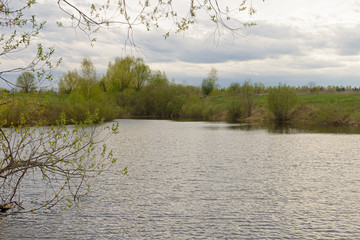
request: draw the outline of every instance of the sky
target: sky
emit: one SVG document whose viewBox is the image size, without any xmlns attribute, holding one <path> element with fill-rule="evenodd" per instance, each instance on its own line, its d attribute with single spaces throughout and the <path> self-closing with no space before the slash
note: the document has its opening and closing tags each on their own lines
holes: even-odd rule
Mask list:
<svg viewBox="0 0 360 240">
<path fill-rule="evenodd" d="M 229 32 L 222 32 L 220 36 L 212 36 L 213 26 L 201 19 L 185 33 L 173 34 L 165 40 L 162 36 L 165 32 L 158 30 L 146 31 L 138 28 L 134 32 L 134 39 L 139 48 L 124 47 L 124 38 L 126 34 L 124 29 L 103 29 L 96 35 L 97 39 L 95 45 L 91 48 L 89 40 L 80 30 L 72 28 L 58 28 L 55 22 L 59 20 L 68 21 L 67 17 L 51 1 L 38 1 L 35 14 L 48 22 L 39 37 L 44 44 L 55 48 L 55 58 L 62 57 L 62 63 L 55 71 L 55 81 L 63 72 L 80 68 L 81 59 L 86 56 L 91 59 L 100 75 L 105 74 L 109 61 L 113 62 L 115 57 L 123 57 L 129 54 L 138 57 L 142 57 L 151 69 L 165 72 L 169 79 L 178 83 L 199 86 L 212 68 L 218 69 L 219 84 L 225 88 L 235 81 L 241 83 L 245 81 L 260 82 L 268 86 L 284 83 L 289 85 L 300 86 L 312 84 L 325 86 L 330 85 L 345 85 L 360 86 L 360 2 L 356 0 L 293 0 L 289 1 L 279 0 L 254 0 L 250 3 L 257 10 L 256 14 L 250 17 L 245 13 L 240 13 L 246 18 L 257 23 L 257 25 L 240 31 L 236 34 Z M 31 59 L 30 53 L 24 52 L 22 56 L 10 59 L 1 59 L 0 68 L 6 68 L 9 62 L 18 63 Z"/>
</svg>

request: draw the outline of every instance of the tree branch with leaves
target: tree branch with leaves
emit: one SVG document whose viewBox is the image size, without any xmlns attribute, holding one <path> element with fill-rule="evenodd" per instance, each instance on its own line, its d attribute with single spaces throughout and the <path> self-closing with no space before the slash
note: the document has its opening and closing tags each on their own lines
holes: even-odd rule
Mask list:
<svg viewBox="0 0 360 240">
<path fill-rule="evenodd" d="M 98 126 L 99 119 L 96 113 L 88 116 L 86 121 L 69 126 L 66 126 L 67 121 L 64 114 L 62 116 L 57 125 L 48 127 L 36 126 L 13 126 L 9 128 L 0 128 L 0 209 L 7 214 L 11 214 L 25 212 L 30 212 L 42 209 L 48 209 L 56 205 L 60 200 L 67 199 L 67 207 L 74 203 L 90 186 L 91 179 L 96 176 L 109 167 L 109 164 L 115 163 L 116 159 L 110 150 L 103 143 L 101 152 L 97 147 L 106 140 L 113 134 L 117 133 L 118 128 L 117 124 L 108 124 L 100 130 Z M 42 196 L 23 203 L 21 191 L 22 184 L 33 179 L 35 174 L 37 177 L 37 185 L 42 187 Z M 15 208 L 8 208 L 9 212 L 5 210 L 7 205 Z"/>
<path fill-rule="evenodd" d="M 0 0 L 0 27 L 1 31 L 0 38 L 0 63 L 7 60 L 9 60 L 14 64 L 6 69 L 0 68 L 0 79 L 4 81 L 9 87 L 19 87 L 14 82 L 9 80 L 5 75 L 12 73 L 20 73 L 26 71 L 28 71 L 36 74 L 37 80 L 37 85 L 39 85 L 47 80 L 52 80 L 52 75 L 51 70 L 61 62 L 61 58 L 54 63 L 51 59 L 54 53 L 54 49 L 52 48 L 45 49 L 41 43 L 33 44 L 34 39 L 36 39 L 41 31 L 44 27 L 45 21 L 38 22 L 35 14 L 31 14 L 33 8 L 35 8 L 36 1 L 32 0 L 24 2 Z M 33 56 L 26 64 L 20 65 L 15 59 L 23 57 L 22 52 L 30 48 Z"/>
<path fill-rule="evenodd" d="M 213 24 L 215 35 L 221 35 L 223 29 L 234 33 L 245 28 L 255 25 L 247 16 L 255 14 L 257 10 L 253 7 L 252 0 L 239 0 L 228 3 L 216 0 L 191 0 L 178 3 L 173 1 L 153 0 L 128 1 L 122 0 L 91 1 L 86 4 L 75 3 L 71 3 L 67 0 L 58 0 L 57 4 L 62 11 L 69 15 L 72 20 L 72 26 L 80 29 L 90 36 L 101 28 L 120 28 L 125 30 L 127 35 L 126 42 L 135 46 L 135 42 L 133 36 L 135 28 L 140 26 L 149 31 L 153 29 L 162 29 L 164 38 L 168 38 L 171 34 L 184 32 L 197 23 L 202 19 Z M 58 26 L 64 26 L 64 23 L 58 22 Z M 96 38 L 92 38 L 91 41 L 96 41 Z"/>
</svg>

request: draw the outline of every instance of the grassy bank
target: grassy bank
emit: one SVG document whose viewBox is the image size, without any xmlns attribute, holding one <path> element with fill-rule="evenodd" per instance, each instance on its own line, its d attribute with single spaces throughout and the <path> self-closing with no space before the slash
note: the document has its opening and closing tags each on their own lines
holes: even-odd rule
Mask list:
<svg viewBox="0 0 360 240">
<path fill-rule="evenodd" d="M 355 125 L 360 126 L 360 93 L 333 93 L 331 94 L 299 94 L 297 102 L 294 108 L 290 110 L 288 122 L 301 122 L 313 124 L 334 125 Z M 198 109 L 195 113 L 184 108 L 184 117 L 196 118 L 206 120 L 218 120 L 229 121 L 229 111 L 232 107 L 232 98 L 228 96 L 216 96 L 200 100 L 197 108 L 195 106 L 186 108 Z M 263 122 L 268 121 L 272 121 L 274 117 L 268 108 L 267 101 L 267 94 L 262 95 L 256 95 L 254 98 L 254 104 L 250 116 L 239 116 L 234 120 L 249 122 L 259 121 Z M 208 109 L 212 109 L 212 111 L 206 110 Z"/>
<path fill-rule="evenodd" d="M 274 115 L 268 108 L 268 94 L 254 94 L 250 114 L 246 114 L 245 108 L 241 98 L 225 92 L 218 92 L 206 97 L 202 96 L 198 89 L 175 85 L 167 88 L 124 93 L 113 96 L 102 94 L 96 98 L 87 99 L 77 94 L 13 94 L 1 95 L 0 121 L 3 126 L 16 125 L 22 122 L 29 124 L 41 124 L 48 125 L 56 123 L 61 113 L 65 113 L 69 122 L 83 121 L 89 113 L 99 111 L 99 116 L 105 120 L 112 120 L 118 118 L 143 117 L 150 117 L 168 119 L 178 118 L 182 119 L 251 122 L 257 121 L 264 122 L 274 120 Z M 288 122 L 303 122 L 312 124 L 335 125 L 347 125 L 360 126 L 360 93 L 350 93 L 312 94 L 298 94 L 296 104 L 290 111 L 288 117 Z"/>
<path fill-rule="evenodd" d="M 299 105 L 294 109 L 293 114 L 293 120 L 314 123 L 332 125 L 360 125 L 360 93 L 335 93 L 333 94 L 309 94 L 299 95 Z"/>
</svg>

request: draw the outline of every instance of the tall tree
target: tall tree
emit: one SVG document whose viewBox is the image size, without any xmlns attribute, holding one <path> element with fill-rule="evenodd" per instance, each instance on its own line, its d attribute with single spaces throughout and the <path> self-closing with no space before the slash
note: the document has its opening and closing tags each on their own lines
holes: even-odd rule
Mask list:
<svg viewBox="0 0 360 240">
<path fill-rule="evenodd" d="M 90 59 L 91 58 L 86 57 L 84 58 L 83 59 L 81 65 L 81 74 L 82 72 L 81 78 L 81 82 L 79 88 L 80 86 L 81 91 L 86 98 L 89 99 L 90 97 L 90 92 L 91 88 L 97 84 L 97 74 L 94 66 Z"/>
<path fill-rule="evenodd" d="M 207 78 L 203 79 L 201 86 L 201 89 L 204 95 L 206 96 L 210 94 L 217 86 L 216 84 L 218 80 L 217 71 L 215 68 L 212 68 L 209 73 Z"/>
</svg>

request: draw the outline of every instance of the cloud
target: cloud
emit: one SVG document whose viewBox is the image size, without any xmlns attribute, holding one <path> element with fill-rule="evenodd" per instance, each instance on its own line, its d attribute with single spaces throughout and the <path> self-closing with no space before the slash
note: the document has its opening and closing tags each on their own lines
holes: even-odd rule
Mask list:
<svg viewBox="0 0 360 240">
<path fill-rule="evenodd" d="M 288 82 L 293 84 L 302 83 L 306 84 L 310 81 L 325 83 L 328 78 L 328 84 L 342 82 L 346 84 L 360 84 L 355 80 L 360 74 L 358 67 L 360 60 L 360 45 L 359 20 L 358 13 L 360 6 L 356 1 L 350 0 L 338 6 L 338 2 L 321 0 L 316 2 L 317 8 L 310 7 L 313 2 L 309 0 L 285 2 L 278 0 L 273 0 L 258 4 L 258 12 L 253 21 L 257 21 L 257 26 L 246 29 L 237 34 L 220 30 L 221 35 L 213 35 L 215 27 L 202 19 L 183 34 L 172 34 L 166 41 L 163 36 L 167 29 L 154 29 L 148 33 L 143 27 L 134 28 L 134 41 L 140 48 L 125 47 L 127 32 L 122 29 L 100 30 L 94 47 L 91 47 L 88 37 L 82 32 L 73 28 L 58 28 L 55 23 L 59 19 L 69 19 L 55 4 L 48 1 L 40 1 L 36 7 L 36 13 L 47 22 L 45 29 L 40 35 L 38 40 L 56 49 L 55 57 L 63 57 L 63 62 L 58 70 L 63 72 L 75 69 L 79 69 L 82 57 L 86 56 L 90 57 L 99 73 L 105 74 L 109 61 L 113 61 L 115 57 L 122 57 L 128 54 L 138 57 L 143 57 L 152 69 L 165 71 L 170 79 L 174 77 L 177 82 L 185 81 L 190 84 L 199 85 L 202 79 L 206 77 L 212 66 L 219 71 L 220 80 L 225 86 L 234 81 L 243 81 L 250 78 L 256 81 L 262 81 L 276 84 L 280 81 Z M 31 51 L 22 52 L 22 57 L 11 61 L 1 59 L 1 67 L 5 68 L 9 64 L 21 64 L 27 59 L 33 59 Z"/>
</svg>

